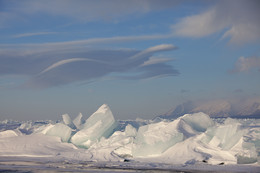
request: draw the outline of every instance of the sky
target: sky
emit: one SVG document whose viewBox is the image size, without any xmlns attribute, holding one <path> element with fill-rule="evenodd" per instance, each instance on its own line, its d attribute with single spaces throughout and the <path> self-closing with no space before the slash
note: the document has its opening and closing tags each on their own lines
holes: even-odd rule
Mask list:
<svg viewBox="0 0 260 173">
<path fill-rule="evenodd" d="M 0 120 L 8 119 L 19 120 L 33 120 L 60 119 L 62 114 L 68 113 L 72 118 L 77 116 L 80 111 L 86 119 L 104 103 L 108 104 L 116 119 L 151 119 L 158 115 L 164 114 L 177 105 L 188 100 L 198 100 L 256 98 L 260 97 L 260 2 L 256 0 L 203 1 L 151 0 L 130 0 L 126 1 L 116 0 L 98 0 L 94 1 L 82 0 L 47 0 L 43 1 L 25 0 L 0 0 Z"/>
</svg>

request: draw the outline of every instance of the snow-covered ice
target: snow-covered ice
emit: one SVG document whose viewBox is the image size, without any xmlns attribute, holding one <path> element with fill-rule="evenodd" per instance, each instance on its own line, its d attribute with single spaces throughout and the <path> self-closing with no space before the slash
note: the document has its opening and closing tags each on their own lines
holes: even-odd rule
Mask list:
<svg viewBox="0 0 260 173">
<path fill-rule="evenodd" d="M 81 112 L 73 121 L 67 113 L 62 116 L 63 121 L 56 123 L 50 121 L 42 123 L 26 122 L 15 126 L 6 121 L 0 123 L 5 128 L 0 128 L 0 160 L 8 158 L 12 160 L 18 158 L 24 160 L 37 159 L 43 162 L 50 160 L 56 162 L 68 161 L 75 162 L 94 162 L 98 163 L 111 162 L 119 164 L 125 161 L 129 162 L 134 166 L 142 163 L 148 167 L 153 163 L 158 166 L 175 165 L 194 165 L 217 165 L 221 164 L 228 165 L 237 165 L 246 164 L 254 170 L 260 170 L 260 120 L 242 120 L 227 118 L 223 120 L 214 120 L 202 112 L 184 115 L 174 120 L 149 121 L 137 128 L 133 126 L 126 121 L 124 125 L 119 126 L 110 109 L 107 105 L 103 105 L 84 122 Z M 9 123 L 12 128 L 7 128 Z"/>
</svg>

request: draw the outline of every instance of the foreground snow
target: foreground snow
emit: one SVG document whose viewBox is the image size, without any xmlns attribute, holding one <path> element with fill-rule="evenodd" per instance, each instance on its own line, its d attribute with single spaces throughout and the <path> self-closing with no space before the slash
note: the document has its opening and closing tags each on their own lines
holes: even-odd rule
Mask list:
<svg viewBox="0 0 260 173">
<path fill-rule="evenodd" d="M 255 170 L 260 169 L 260 124 L 259 120 L 239 120 L 227 118 L 222 122 L 213 121 L 209 116 L 203 113 L 187 114 L 172 121 L 162 120 L 158 122 L 148 122 L 138 125 L 138 123 L 116 122 L 111 111 L 107 105 L 103 105 L 85 121 L 82 118 L 82 113 L 72 121 L 68 114 L 63 114 L 63 122 L 55 123 L 36 123 L 28 122 L 21 124 L 18 128 L 14 128 L 15 123 L 3 122 L 0 124 L 2 128 L 0 132 L 0 161 L 8 160 L 13 161 L 21 160 L 24 161 L 34 161 L 60 163 L 67 161 L 74 163 L 84 162 L 89 163 L 96 163 L 96 167 L 100 167 L 100 163 L 104 163 L 109 167 L 109 162 L 119 167 L 123 165 L 145 167 L 161 166 L 167 169 L 181 167 L 189 165 L 194 168 L 201 167 L 207 167 L 210 165 L 230 165 L 229 168 L 237 167 Z M 250 164 L 245 166 L 240 164 Z"/>
</svg>

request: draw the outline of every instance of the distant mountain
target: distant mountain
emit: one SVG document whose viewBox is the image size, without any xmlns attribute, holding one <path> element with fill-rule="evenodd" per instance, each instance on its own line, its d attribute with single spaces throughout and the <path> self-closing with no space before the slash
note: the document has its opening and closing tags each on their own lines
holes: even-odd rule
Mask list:
<svg viewBox="0 0 260 173">
<path fill-rule="evenodd" d="M 173 109 L 166 113 L 157 117 L 167 119 L 175 119 L 185 114 L 200 112 L 203 112 L 207 114 L 211 117 L 234 117 L 238 118 L 242 117 L 255 118 L 260 118 L 260 98 L 253 98 L 255 99 L 234 100 L 222 100 L 200 101 L 188 101 L 181 104 L 177 106 Z"/>
</svg>

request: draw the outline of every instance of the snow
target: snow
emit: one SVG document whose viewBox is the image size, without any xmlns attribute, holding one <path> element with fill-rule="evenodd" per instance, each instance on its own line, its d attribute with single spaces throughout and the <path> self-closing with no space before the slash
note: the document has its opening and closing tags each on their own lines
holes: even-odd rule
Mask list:
<svg viewBox="0 0 260 173">
<path fill-rule="evenodd" d="M 81 112 L 72 122 L 69 116 L 63 116 L 63 121 L 58 123 L 49 122 L 37 123 L 31 121 L 23 123 L 19 126 L 9 125 L 15 129 L 9 129 L 5 123 L 0 123 L 4 125 L 4 129 L 0 130 L 0 160 L 15 160 L 19 158 L 24 161 L 28 160 L 33 161 L 47 162 L 51 161 L 60 163 L 66 160 L 77 163 L 82 161 L 98 163 L 113 166 L 113 164 L 120 166 L 126 164 L 124 161 L 128 161 L 130 167 L 137 167 L 141 165 L 144 167 L 169 167 L 169 165 L 183 165 L 182 169 L 191 166 L 199 169 L 205 167 L 205 165 L 232 165 L 244 168 L 252 168 L 253 172 L 260 169 L 260 120 L 248 120 L 226 118 L 218 121 L 211 119 L 208 115 L 201 112 L 192 114 L 186 114 L 172 121 L 147 121 L 144 124 L 131 121 L 120 121 L 121 127 L 118 126 L 110 109 L 107 105 L 103 105 L 84 122 Z M 247 167 L 239 166 L 240 165 L 248 165 Z"/>
<path fill-rule="evenodd" d="M 65 143 L 61 142 L 60 138 L 59 137 L 49 136 L 42 134 L 30 134 L 32 135 L 15 136 L 17 137 L 0 138 L 0 156 L 3 157 L 11 156 L 20 157 L 31 157 L 35 158 L 36 157 L 50 159 L 57 156 L 70 154 L 71 155 L 77 154 L 77 149 L 73 144 Z"/>
<path fill-rule="evenodd" d="M 15 130 L 8 130 L 0 132 L 0 138 L 4 138 L 15 137 L 21 135 L 21 133 L 19 131 Z"/>
</svg>

